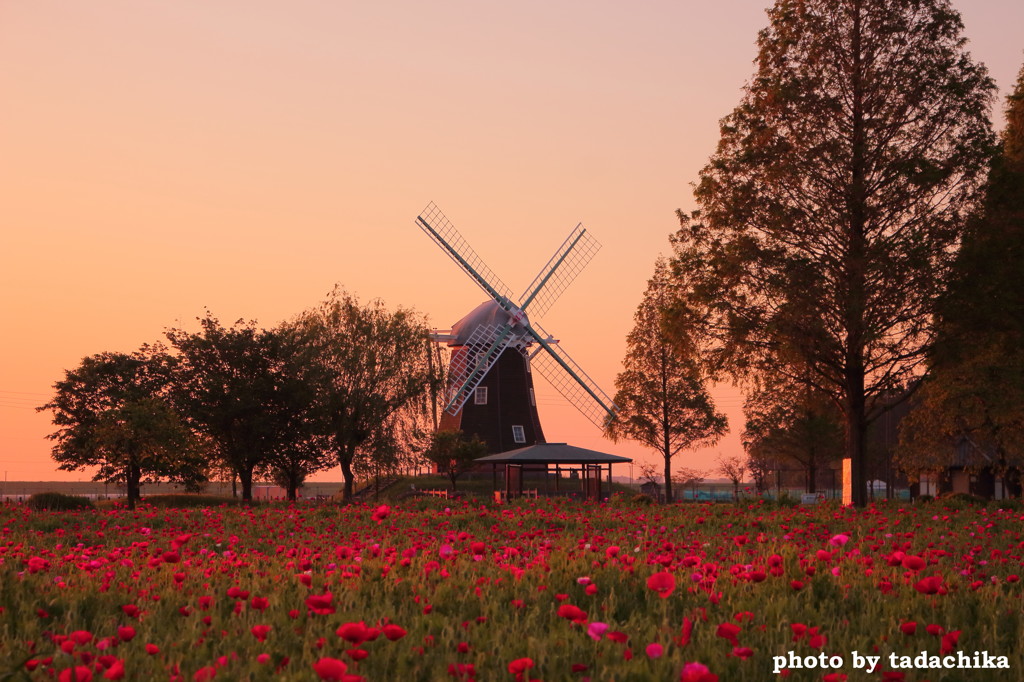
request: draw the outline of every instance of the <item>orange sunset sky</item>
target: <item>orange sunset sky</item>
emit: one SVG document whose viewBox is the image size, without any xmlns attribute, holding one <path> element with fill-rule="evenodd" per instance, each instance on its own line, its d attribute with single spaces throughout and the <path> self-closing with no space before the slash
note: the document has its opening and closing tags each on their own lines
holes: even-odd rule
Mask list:
<svg viewBox="0 0 1024 682">
<path fill-rule="evenodd" d="M 243 317 L 271 326 L 319 302 L 336 282 L 360 296 L 418 309 L 437 327 L 448 327 L 484 299 L 481 291 L 413 225 L 416 215 L 433 200 L 493 270 L 518 294 L 577 223 L 582 221 L 604 248 L 540 322 L 609 394 L 613 392 L 633 314 L 658 253 L 667 253 L 676 208 L 694 209 L 690 186 L 718 142 L 718 120 L 735 106 L 754 67 L 756 33 L 766 25 L 767 0 L 611 2 L 487 1 L 378 2 L 211 0 L 96 0 L 89 2 L 0 0 L 0 472 L 8 480 L 89 480 L 90 472 L 57 472 L 49 454 L 50 415 L 32 409 L 50 399 L 52 384 L 88 354 L 134 350 L 175 325 L 193 329 L 206 307 L 226 324 Z M 995 125 L 1024 58 L 1024 1 L 958 0 L 973 58 L 986 64 L 1000 88 Z M 656 457 L 631 443 L 613 444 L 540 380 L 537 395 L 547 438 L 651 461 Z M 711 468 L 718 453 L 740 453 L 741 396 L 734 388 L 718 387 L 718 404 L 731 416 L 732 434 L 717 446 L 678 457 L 678 465 Z M 336 467 L 316 479 L 341 480 Z"/>
</svg>

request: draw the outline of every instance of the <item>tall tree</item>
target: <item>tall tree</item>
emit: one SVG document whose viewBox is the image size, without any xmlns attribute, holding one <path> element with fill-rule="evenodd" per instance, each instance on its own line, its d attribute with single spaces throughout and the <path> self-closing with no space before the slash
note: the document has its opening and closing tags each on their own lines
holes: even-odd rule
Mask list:
<svg viewBox="0 0 1024 682">
<path fill-rule="evenodd" d="M 1000 152 L 992 163 L 983 209 L 965 236 L 954 267 L 952 285 L 940 309 L 939 334 L 932 360 L 931 376 L 922 388 L 920 399 L 903 426 L 899 458 L 903 468 L 916 472 L 949 466 L 954 445 L 958 443 L 968 456 L 961 462 L 976 470 L 1002 475 L 1024 468 L 1024 277 L 1020 274 L 1024 265 L 1024 71 L 1022 67 L 1013 92 L 1006 98 L 1006 126 L 1002 132 Z M 1014 486 L 1020 494 L 1019 481 Z"/>
<path fill-rule="evenodd" d="M 145 346 L 132 354 L 106 352 L 85 358 L 78 367 L 65 373 L 65 378 L 54 385 L 56 393 L 52 400 L 38 410 L 53 410 L 53 421 L 59 428 L 47 438 L 56 442 L 51 452 L 61 470 L 71 471 L 97 467 L 94 480 L 125 485 L 129 509 L 133 509 L 140 498 L 141 483 L 171 480 L 194 486 L 204 478 L 204 470 L 189 430 L 168 399 L 171 377 L 170 360 L 163 348 Z"/>
<path fill-rule="evenodd" d="M 969 213 L 974 209 L 994 141 L 987 115 L 995 88 L 984 67 L 973 62 L 965 49 L 960 17 L 947 0 L 778 0 L 769 13 L 770 23 L 759 35 L 757 69 L 736 109 L 722 121 L 719 147 L 702 173 L 695 193 L 702 212 L 693 222 L 683 215 L 676 239 L 676 269 L 699 281 L 686 303 L 707 308 L 719 340 L 719 365 L 739 378 L 758 373 L 787 374 L 828 395 L 844 414 L 846 456 L 852 459 L 854 504 L 867 504 L 864 434 L 868 423 L 889 403 L 877 400 L 924 371 L 923 362 L 933 342 L 933 314 Z"/>
<path fill-rule="evenodd" d="M 379 299 L 364 305 L 345 291 L 336 288 L 323 304 L 302 314 L 294 323 L 305 336 L 308 358 L 305 379 L 315 386 L 319 427 L 327 437 L 330 449 L 340 466 L 344 481 L 343 498 L 349 500 L 353 495 L 354 471 L 362 460 L 372 459 L 380 448 L 382 455 L 392 456 L 402 414 L 429 409 L 429 398 L 441 383 L 440 372 L 424 351 L 430 332 L 420 315 L 409 309 L 388 310 Z"/>
<path fill-rule="evenodd" d="M 606 428 L 607 435 L 615 441 L 625 438 L 637 441 L 657 451 L 663 457 L 666 502 L 673 502 L 671 460 L 686 449 L 713 445 L 727 431 L 727 418 L 715 409 L 698 362 L 698 345 L 694 342 L 680 343 L 668 333 L 664 312 L 675 296 L 667 262 L 660 258 L 634 317 L 635 325 L 627 338 L 627 354 L 623 361 L 624 371 L 617 376 L 615 383 L 617 391 L 614 400 L 620 409 Z"/>
<path fill-rule="evenodd" d="M 178 401 L 191 424 L 215 445 L 215 451 L 236 473 L 241 484 L 243 500 L 251 501 L 254 473 L 270 466 L 274 455 L 301 442 L 302 433 L 290 433 L 285 426 L 292 423 L 286 416 L 293 406 L 288 402 L 294 395 L 282 389 L 287 378 L 282 373 L 283 340 L 275 330 L 262 330 L 253 322 L 239 321 L 227 328 L 208 312 L 200 321 L 200 332 L 190 332 L 180 329 L 170 329 L 165 334 L 180 355 L 177 375 Z"/>
</svg>

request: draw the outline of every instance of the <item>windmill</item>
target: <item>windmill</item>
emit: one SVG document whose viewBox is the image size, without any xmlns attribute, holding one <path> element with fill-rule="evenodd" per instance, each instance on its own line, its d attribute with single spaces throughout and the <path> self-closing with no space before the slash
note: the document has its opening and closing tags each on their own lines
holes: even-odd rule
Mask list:
<svg viewBox="0 0 1024 682">
<path fill-rule="evenodd" d="M 418 226 L 490 297 L 453 326 L 450 331 L 435 333 L 435 340 L 448 343 L 452 351 L 447 382 L 447 403 L 440 427 L 477 435 L 496 453 L 545 442 L 533 392 L 532 371 L 536 370 L 571 404 L 601 429 L 617 410 L 613 402 L 562 348 L 560 343 L 527 316 L 528 311 L 534 318 L 546 312 L 601 247 L 580 224 L 575 228 L 515 303 L 510 289 L 489 269 L 433 202 L 415 219 Z"/>
</svg>

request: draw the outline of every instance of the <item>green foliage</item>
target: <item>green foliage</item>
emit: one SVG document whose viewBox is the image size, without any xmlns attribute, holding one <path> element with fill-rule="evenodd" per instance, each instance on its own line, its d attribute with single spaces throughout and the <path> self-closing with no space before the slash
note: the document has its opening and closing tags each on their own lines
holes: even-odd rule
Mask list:
<svg viewBox="0 0 1024 682">
<path fill-rule="evenodd" d="M 26 503 L 29 508 L 38 511 L 66 511 L 95 508 L 92 502 L 88 497 L 70 495 L 54 492 L 42 492 L 30 496 Z"/>
</svg>

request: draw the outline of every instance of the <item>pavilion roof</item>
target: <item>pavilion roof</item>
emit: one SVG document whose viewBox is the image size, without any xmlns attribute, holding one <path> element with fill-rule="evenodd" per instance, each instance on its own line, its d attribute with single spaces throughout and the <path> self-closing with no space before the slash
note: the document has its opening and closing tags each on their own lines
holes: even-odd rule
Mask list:
<svg viewBox="0 0 1024 682">
<path fill-rule="evenodd" d="M 565 443 L 542 443 L 518 449 L 495 454 L 476 459 L 477 463 L 510 464 L 524 463 L 547 464 L 602 464 L 625 463 L 632 462 L 630 458 L 572 446 Z"/>
</svg>

